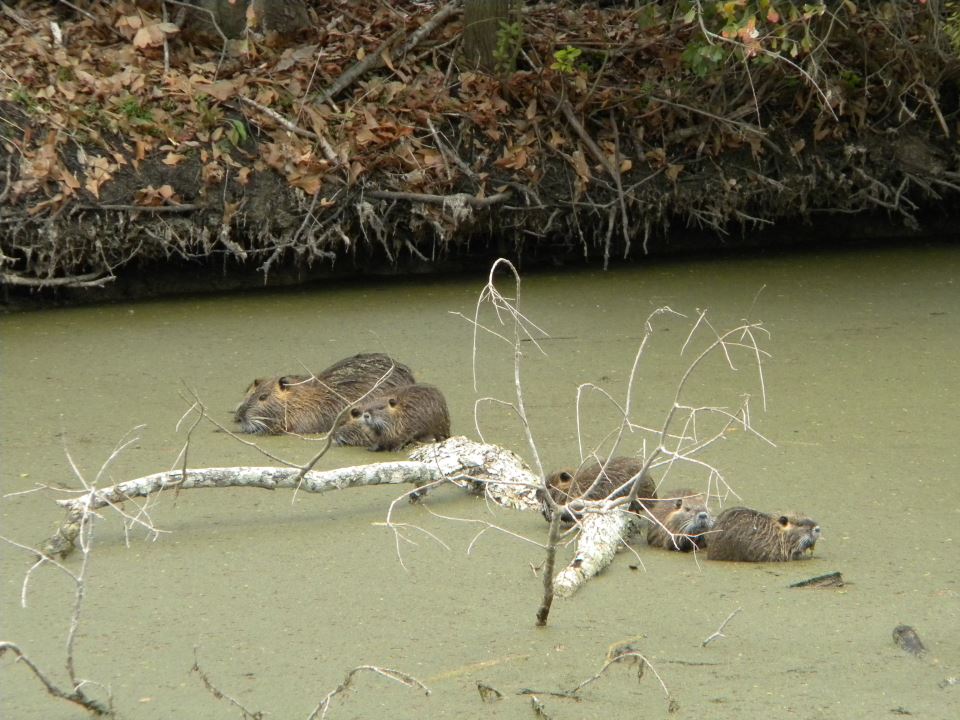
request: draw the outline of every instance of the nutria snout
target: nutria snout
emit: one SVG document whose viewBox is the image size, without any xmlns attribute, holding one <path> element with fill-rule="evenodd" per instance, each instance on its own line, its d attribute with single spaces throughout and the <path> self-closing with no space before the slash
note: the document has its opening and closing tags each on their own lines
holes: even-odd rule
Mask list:
<svg viewBox="0 0 960 720">
<path fill-rule="evenodd" d="M 821 527 L 811 518 L 798 514 L 768 514 L 742 507 L 734 507 L 723 511 L 717 518 L 707 546 L 708 559 L 754 562 L 776 562 L 802 559 L 806 551 L 813 549 L 821 534 Z"/>
<path fill-rule="evenodd" d="M 651 516 L 647 539 L 649 545 L 684 552 L 706 547 L 708 543 L 708 533 L 714 526 L 714 518 L 707 508 L 705 495 L 689 489 L 680 489 L 667 492 L 665 499 L 656 501 L 647 508 Z"/>
<path fill-rule="evenodd" d="M 249 386 L 244 399 L 235 411 L 235 419 L 240 425 L 241 432 L 255 434 L 296 433 L 300 434 L 328 432 L 340 412 L 351 403 L 355 402 L 376 386 L 378 392 L 385 392 L 395 387 L 414 383 L 415 379 L 409 368 L 380 353 L 366 353 L 342 359 L 316 375 L 289 375 L 266 379 L 257 379 Z"/>
<path fill-rule="evenodd" d="M 368 400 L 356 408 L 352 408 L 348 419 L 335 431 L 335 442 L 339 445 L 366 445 L 371 451 L 386 450 L 398 450 L 412 441 L 443 440 L 450 436 L 450 424 L 448 407 L 441 391 L 430 385 L 411 384 L 393 389 L 386 394 Z"/>
</svg>

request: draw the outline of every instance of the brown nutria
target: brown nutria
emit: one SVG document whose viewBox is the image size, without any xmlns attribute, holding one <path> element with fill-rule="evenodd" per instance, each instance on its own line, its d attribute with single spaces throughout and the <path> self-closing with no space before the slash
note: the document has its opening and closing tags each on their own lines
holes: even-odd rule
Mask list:
<svg viewBox="0 0 960 720">
<path fill-rule="evenodd" d="M 797 514 L 768 514 L 744 507 L 733 507 L 725 510 L 717 517 L 707 545 L 707 559 L 754 562 L 787 561 L 800 559 L 808 549 L 812 550 L 821 533 L 820 527 L 813 519 Z"/>
<path fill-rule="evenodd" d="M 341 360 L 314 376 L 294 375 L 255 380 L 248 389 L 245 397 L 235 412 L 235 420 L 240 424 L 242 432 L 255 434 L 302 433 L 319 433 L 329 431 L 337 415 L 349 404 L 356 401 L 381 381 L 375 392 L 385 392 L 395 387 L 415 383 L 414 378 L 409 368 L 380 353 L 357 354 Z"/>
<path fill-rule="evenodd" d="M 450 434 L 450 424 L 448 408 L 442 393 L 432 385 L 410 384 L 392 389 L 388 393 L 367 401 L 351 411 L 351 420 L 341 429 L 349 431 L 353 420 L 362 424 L 367 435 L 366 443 L 371 451 L 388 450 L 398 450 L 412 441 L 439 440 L 447 439 Z M 339 433 L 336 440 L 340 444 L 345 444 L 352 438 L 360 438 L 359 434 L 345 433 L 342 442 Z"/>
<path fill-rule="evenodd" d="M 620 456 L 611 458 L 604 464 L 594 460 L 576 470 L 564 469 L 553 473 L 547 477 L 547 486 L 551 496 L 557 504 L 564 505 L 575 499 L 598 500 L 609 497 L 612 499 L 629 496 L 632 484 L 627 482 L 642 471 L 644 462 L 637 458 Z M 640 480 L 637 497 L 638 503 L 630 508 L 634 512 L 640 511 L 642 503 L 656 498 L 655 486 L 652 478 L 644 474 Z M 565 508 L 561 519 L 565 522 L 572 522 L 576 516 Z M 548 520 L 550 515 L 548 506 L 541 496 L 541 510 Z"/>
<path fill-rule="evenodd" d="M 677 489 L 662 494 L 667 496 L 648 505 L 648 511 L 652 517 L 647 535 L 648 545 L 684 552 L 705 548 L 708 542 L 706 533 L 714 527 L 714 518 L 707 508 L 705 495 L 689 489 Z"/>
</svg>

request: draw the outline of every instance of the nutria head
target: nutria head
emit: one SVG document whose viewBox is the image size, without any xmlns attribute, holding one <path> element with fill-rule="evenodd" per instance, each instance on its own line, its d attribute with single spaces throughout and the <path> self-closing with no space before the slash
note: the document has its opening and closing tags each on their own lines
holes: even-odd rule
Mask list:
<svg viewBox="0 0 960 720">
<path fill-rule="evenodd" d="M 363 421 L 363 412 L 360 408 L 355 406 L 342 416 L 334 432 L 334 444 L 341 446 L 369 446 L 374 441 Z"/>
<path fill-rule="evenodd" d="M 687 489 L 669 491 L 667 499 L 657 501 L 648 507 L 651 518 L 647 538 L 649 545 L 686 552 L 707 547 L 707 533 L 714 527 L 714 518 L 707 508 L 704 495 Z"/>
<path fill-rule="evenodd" d="M 358 408 L 360 414 L 358 419 L 371 439 L 371 450 L 398 450 L 412 441 L 443 440 L 450 436 L 450 419 L 446 402 L 441 392 L 431 385 L 412 384 L 393 389 L 389 394 L 367 401 Z"/>
<path fill-rule="evenodd" d="M 249 387 L 245 397 L 235 411 L 235 420 L 240 424 L 242 432 L 254 434 L 273 434 L 286 432 L 299 433 L 321 432 L 327 429 L 323 426 L 330 411 L 339 404 L 338 400 L 318 379 L 303 375 L 290 375 L 273 378 L 255 380 Z"/>
<path fill-rule="evenodd" d="M 566 468 L 550 474 L 547 478 L 547 487 L 555 502 L 561 505 L 566 505 L 572 501 L 581 500 L 597 501 L 607 498 L 614 499 L 628 496 L 632 485 L 629 481 L 637 476 L 643 470 L 644 462 L 636 458 L 626 457 L 614 457 L 603 463 L 592 461 L 576 470 Z M 656 497 L 655 486 L 649 475 L 643 474 L 639 479 L 638 501 L 629 508 L 633 512 L 639 512 L 641 508 L 641 501 Z M 579 515 L 575 502 L 574 507 L 564 509 L 562 518 L 563 522 L 573 522 Z M 541 502 L 542 513 L 549 520 L 550 514 L 545 502 Z"/>
</svg>

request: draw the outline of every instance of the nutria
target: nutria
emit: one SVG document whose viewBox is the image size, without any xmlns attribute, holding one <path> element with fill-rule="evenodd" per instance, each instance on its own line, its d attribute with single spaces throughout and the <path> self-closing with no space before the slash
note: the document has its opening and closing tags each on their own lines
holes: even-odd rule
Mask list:
<svg viewBox="0 0 960 720">
<path fill-rule="evenodd" d="M 547 486 L 551 496 L 558 505 L 565 505 L 574 499 L 597 500 L 609 497 L 613 499 L 629 495 L 632 484 L 627 482 L 643 470 L 644 462 L 637 458 L 620 456 L 611 458 L 603 465 L 595 459 L 577 470 L 565 469 L 553 473 L 547 477 Z M 637 512 L 641 511 L 641 502 L 656 498 L 655 485 L 650 477 L 645 474 L 640 481 L 637 497 L 638 503 L 629 510 Z M 571 522 L 576 518 L 569 510 L 565 509 L 561 519 L 565 522 Z M 549 508 L 541 496 L 541 508 L 546 519 L 550 517 Z"/>
<path fill-rule="evenodd" d="M 432 385 L 410 384 L 392 389 L 388 393 L 367 401 L 351 411 L 351 420 L 343 426 L 344 435 L 337 434 L 337 443 L 342 444 L 361 437 L 358 433 L 349 432 L 353 422 L 361 423 L 367 435 L 365 442 L 371 451 L 387 450 L 391 451 L 398 450 L 412 441 L 443 440 L 450 436 L 450 424 L 448 408 L 442 393 Z"/>
<path fill-rule="evenodd" d="M 723 511 L 716 519 L 707 547 L 707 559 L 755 562 L 800 560 L 808 549 L 812 550 L 822 531 L 813 519 L 797 514 L 767 514 L 744 507 L 733 507 Z"/>
<path fill-rule="evenodd" d="M 648 505 L 648 510 L 652 518 L 646 539 L 649 545 L 683 552 L 705 548 L 708 542 L 706 533 L 714 527 L 714 518 L 707 508 L 705 495 L 689 489 L 679 489 L 664 493 L 667 497 Z"/>
<path fill-rule="evenodd" d="M 303 433 L 320 433 L 329 431 L 336 416 L 349 404 L 356 401 L 381 381 L 375 392 L 385 392 L 395 387 L 415 383 L 414 378 L 409 368 L 380 353 L 357 354 L 341 360 L 314 376 L 294 375 L 255 380 L 248 389 L 244 399 L 235 412 L 235 420 L 240 424 L 242 432 L 256 434 Z"/>
</svg>

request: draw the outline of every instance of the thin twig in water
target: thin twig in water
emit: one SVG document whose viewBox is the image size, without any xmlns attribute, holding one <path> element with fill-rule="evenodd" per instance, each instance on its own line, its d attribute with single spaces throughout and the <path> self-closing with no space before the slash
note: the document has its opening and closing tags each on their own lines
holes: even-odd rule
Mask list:
<svg viewBox="0 0 960 720">
<path fill-rule="evenodd" d="M 368 665 L 361 665 L 351 670 L 340 685 L 325 696 L 309 716 L 307 720 L 324 720 L 330 704 L 334 697 L 348 689 L 351 685 L 356 674 L 362 671 L 368 671 L 395 681 L 414 689 L 419 688 L 423 690 L 428 697 L 432 691 L 421 681 L 412 676 L 397 670 Z"/>
<path fill-rule="evenodd" d="M 739 607 L 734 611 L 724 620 L 716 631 L 705 639 L 702 643 L 702 647 L 704 647 L 717 638 L 727 637 L 722 632 L 725 627 L 732 618 L 742 611 L 742 607 Z"/>
</svg>

